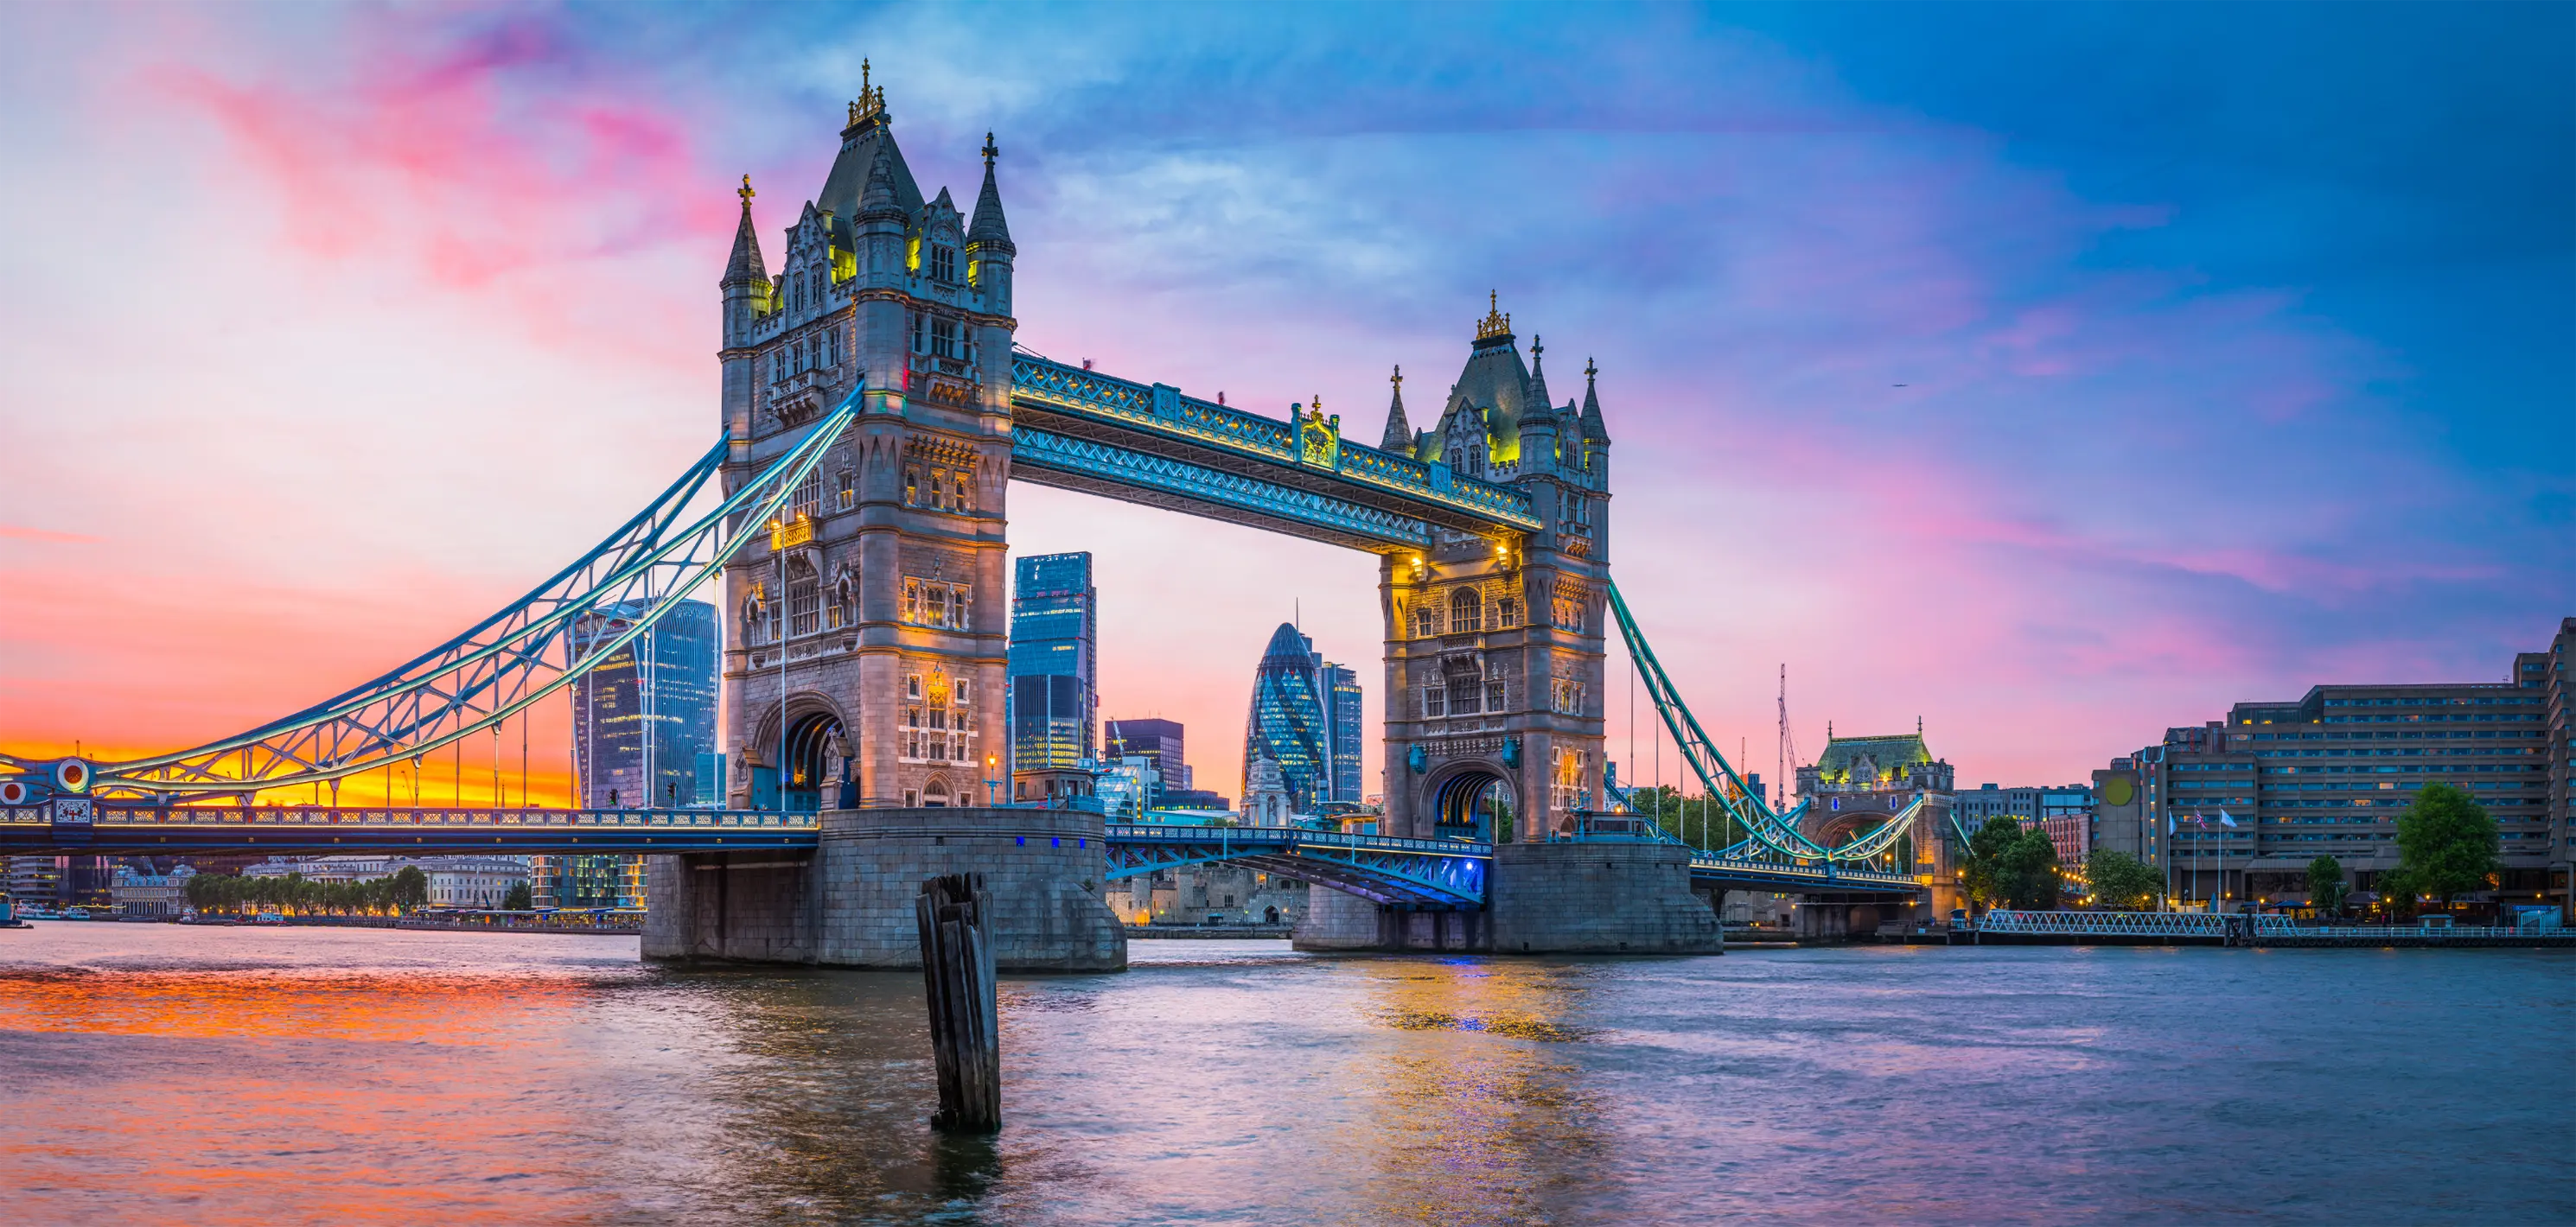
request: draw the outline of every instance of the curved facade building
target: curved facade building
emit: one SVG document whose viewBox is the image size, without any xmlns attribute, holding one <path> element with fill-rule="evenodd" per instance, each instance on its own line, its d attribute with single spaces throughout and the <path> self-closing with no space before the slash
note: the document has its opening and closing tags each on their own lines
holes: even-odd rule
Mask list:
<svg viewBox="0 0 2576 1227">
<path fill-rule="evenodd" d="M 1266 757 L 1279 765 L 1294 812 L 1306 813 L 1332 796 L 1333 739 L 1323 665 L 1306 637 L 1292 624 L 1282 623 L 1273 634 L 1257 669 L 1247 725 L 1244 795 L 1249 796 L 1251 765 Z"/>
</svg>

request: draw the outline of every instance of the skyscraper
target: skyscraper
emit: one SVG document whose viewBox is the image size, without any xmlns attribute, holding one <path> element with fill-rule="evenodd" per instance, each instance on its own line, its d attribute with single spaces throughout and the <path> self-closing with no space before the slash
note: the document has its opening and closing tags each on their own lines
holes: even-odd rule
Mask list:
<svg viewBox="0 0 2576 1227">
<path fill-rule="evenodd" d="M 1333 737 L 1324 667 L 1308 639 L 1292 624 L 1282 623 L 1274 633 L 1257 668 L 1247 724 L 1244 793 L 1250 795 L 1252 766 L 1265 756 L 1279 764 L 1296 813 L 1311 812 L 1318 802 L 1332 799 Z"/>
<path fill-rule="evenodd" d="M 1327 662 L 1322 669 L 1330 695 L 1331 765 L 1330 801 L 1358 803 L 1363 799 L 1361 756 L 1363 696 L 1357 673 L 1351 667 Z"/>
<path fill-rule="evenodd" d="M 594 808 L 678 807 L 695 801 L 699 754 L 715 751 L 718 633 L 714 606 L 700 601 L 682 601 L 638 638 L 622 647 L 574 684 L 576 764 L 585 805 Z M 645 609 L 631 603 L 584 617 L 573 633 L 578 652 L 627 632 Z M 648 666 L 638 672 L 639 656 Z"/>
<path fill-rule="evenodd" d="M 1175 720 L 1149 719 L 1105 720 L 1106 756 L 1111 761 L 1139 755 L 1146 759 L 1153 773 L 1151 804 L 1162 805 L 1164 793 L 1191 788 L 1191 781 L 1184 750 L 1184 726 Z"/>
<path fill-rule="evenodd" d="M 1097 609 L 1089 552 L 1023 557 L 1016 560 L 1008 661 L 1010 750 L 1014 795 L 1023 800 L 1049 798 L 1069 783 L 1084 761 L 1095 757 Z"/>
<path fill-rule="evenodd" d="M 638 637 L 619 648 L 573 686 L 576 769 L 581 800 L 589 808 L 676 808 L 697 802 L 701 756 L 716 751 L 718 628 L 713 605 L 683 600 Z M 531 891 L 538 904 L 565 907 L 642 907 L 641 858 L 615 855 L 530 857 Z M 630 630 L 646 608 L 632 602 L 585 616 L 574 629 L 575 650 L 585 652 Z"/>
</svg>

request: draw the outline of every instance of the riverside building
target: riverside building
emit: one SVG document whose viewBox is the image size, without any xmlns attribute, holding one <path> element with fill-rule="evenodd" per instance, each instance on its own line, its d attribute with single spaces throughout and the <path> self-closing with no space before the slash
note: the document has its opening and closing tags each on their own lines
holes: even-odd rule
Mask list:
<svg viewBox="0 0 2576 1227">
<path fill-rule="evenodd" d="M 2496 821 L 2500 837 L 2499 901 L 2567 901 L 2570 869 L 2565 661 L 2576 638 L 2576 617 L 2564 620 L 2549 650 L 2519 654 L 2501 681 L 2439 684 L 2318 685 L 2294 702 L 2238 702 L 2224 720 L 2168 729 L 2163 740 L 2097 774 L 2103 804 L 2114 802 L 2112 780 L 2134 781 L 2119 817 L 2096 811 L 2106 845 L 2138 850 L 2151 859 L 2160 845 L 2175 897 L 2195 901 L 2304 901 L 2306 866 L 2319 855 L 2333 856 L 2365 893 L 2377 875 L 2398 866 L 2395 821 L 2427 783 L 2440 779 L 2470 792 Z"/>
</svg>

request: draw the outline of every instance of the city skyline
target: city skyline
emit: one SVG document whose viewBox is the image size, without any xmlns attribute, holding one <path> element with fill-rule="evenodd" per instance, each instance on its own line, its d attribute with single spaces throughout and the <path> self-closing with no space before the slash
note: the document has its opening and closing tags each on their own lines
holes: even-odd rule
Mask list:
<svg viewBox="0 0 2576 1227">
<path fill-rule="evenodd" d="M 1167 62 L 1114 15 L 1086 43 L 1104 52 L 1077 71 L 1039 49 L 1061 26 L 997 36 L 1001 68 L 960 73 L 967 24 L 939 14 L 695 31 L 697 50 L 570 16 L 257 14 L 217 27 L 69 10 L 7 16 L 13 43 L 79 49 L 38 63 L 18 55 L 10 89 L 94 104 L 43 108 L 38 128 L 8 139 L 34 190 L 4 206 L 30 233 L 95 234 L 107 226 L 169 235 L 157 293 L 142 300 L 84 272 L 80 245 L 21 253 L 11 423 L 60 461 L 0 494 L 0 737 L 13 749 L 98 752 L 192 745 L 317 700 L 454 632 L 607 528 L 584 509 L 625 505 L 703 445 L 707 269 L 719 258 L 747 168 L 767 241 L 820 179 L 812 135 L 868 55 L 934 180 L 970 182 L 978 142 L 997 131 L 1022 267 L 1026 345 L 1279 414 L 1318 393 L 1364 442 L 1383 415 L 1391 367 L 1434 403 L 1489 289 L 1558 355 L 1596 357 L 1622 445 L 1628 557 L 1688 561 L 1622 573 L 1683 688 L 1723 742 L 1772 729 L 1772 669 L 1790 664 L 1791 713 L 1805 742 L 1922 715 L 1963 772 L 1989 779 L 2073 779 L 2159 730 L 2343 679 L 2471 682 L 2576 604 L 2576 489 L 2563 451 L 2524 443 L 2569 401 L 2564 81 L 2541 80 L 2516 47 L 2564 42 L 2564 12 L 2274 14 L 2238 24 L 2230 56 L 2294 45 L 2333 53 L 2301 57 L 2289 79 L 2118 126 L 2163 73 L 2190 79 L 2192 35 L 2212 14 L 2052 14 L 1947 68 L 1900 46 L 1919 14 L 1872 33 L 1829 11 L 1737 21 L 1667 19 L 1665 47 L 1610 81 L 1598 68 L 1631 44 L 1569 36 L 1549 94 L 1560 111 L 1463 84 L 1447 94 L 1396 81 L 1348 54 L 1364 33 L 1352 23 L 1279 28 L 1286 63 L 1340 87 L 1257 89 L 1175 121 L 1154 108 L 1242 62 L 1218 38 L 1185 39 Z M 1140 601 L 1102 627 L 1102 672 L 1121 708 L 1222 729 L 1241 708 L 1239 642 L 1301 604 L 1301 623 L 1327 643 L 1380 637 L 1365 558 L 1049 490 L 1014 490 L 1014 547 L 1032 553 L 1118 542 L 1102 587 L 1181 600 Z M 73 589 L 103 556 L 148 548 L 194 557 L 232 577 L 225 602 L 129 592 L 111 608 L 45 596 Z M 2131 40 L 2139 78 L 1970 79 L 2039 35 Z M 1396 16 L 1366 36 L 1437 64 L 1568 31 L 1538 9 L 1446 46 L 1454 32 Z M 206 300 L 260 303 L 219 341 L 184 340 L 102 370 L 40 356 L 122 353 L 134 334 L 192 336 L 182 317 Z M 1576 203 L 1484 207 L 1496 184 L 1547 167 Z M 2379 87 L 2428 39 L 2488 66 Z M 740 79 L 745 49 L 804 48 L 783 73 Z M 1608 684 L 1613 757 L 1629 759 L 1615 663 Z M 333 523 L 294 552 L 266 546 L 290 524 Z M 2436 128 L 2381 122 L 2423 109 L 2479 119 Z M 156 207 L 175 183 L 201 205 L 173 220 Z M 1727 457 L 1725 482 L 1698 480 L 1696 458 Z M 1671 261 L 1620 258 L 1669 240 Z"/>
</svg>

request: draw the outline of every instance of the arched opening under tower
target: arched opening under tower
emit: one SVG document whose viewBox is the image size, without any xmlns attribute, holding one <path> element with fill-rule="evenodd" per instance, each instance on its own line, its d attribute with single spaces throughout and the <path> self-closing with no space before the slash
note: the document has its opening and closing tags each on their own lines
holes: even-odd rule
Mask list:
<svg viewBox="0 0 2576 1227">
<path fill-rule="evenodd" d="M 1434 789 L 1432 811 L 1435 817 L 1434 837 L 1493 841 L 1510 838 L 1510 824 L 1514 810 L 1514 793 L 1508 781 L 1490 770 L 1471 768 L 1446 777 Z"/>
<path fill-rule="evenodd" d="M 827 795 L 837 809 L 855 803 L 845 797 L 849 780 L 841 721 L 831 713 L 817 712 L 804 715 L 791 725 L 786 739 L 784 760 L 787 770 L 781 793 L 781 808 L 788 812 L 812 813 L 821 810 Z"/>
</svg>

